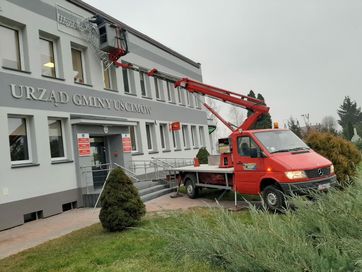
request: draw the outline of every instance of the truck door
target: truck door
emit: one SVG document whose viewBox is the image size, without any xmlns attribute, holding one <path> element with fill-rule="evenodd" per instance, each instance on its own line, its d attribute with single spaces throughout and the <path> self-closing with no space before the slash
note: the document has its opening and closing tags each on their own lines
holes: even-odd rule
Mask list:
<svg viewBox="0 0 362 272">
<path fill-rule="evenodd" d="M 265 173 L 264 164 L 264 159 L 260 148 L 251 137 L 247 136 L 239 136 L 236 140 L 237 146 L 234 150 L 234 171 L 236 184 L 238 192 L 248 194 L 258 194 L 259 190 L 258 191 L 259 182 L 261 178 Z"/>
</svg>

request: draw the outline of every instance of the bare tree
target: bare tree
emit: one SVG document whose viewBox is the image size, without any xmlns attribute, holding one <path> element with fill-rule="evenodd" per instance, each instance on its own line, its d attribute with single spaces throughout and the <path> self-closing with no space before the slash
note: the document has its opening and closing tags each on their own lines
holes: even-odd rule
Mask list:
<svg viewBox="0 0 362 272">
<path fill-rule="evenodd" d="M 235 106 L 230 106 L 228 114 L 230 122 L 237 127 L 243 122 L 245 118 L 243 113 L 240 108 L 236 108 Z"/>
<path fill-rule="evenodd" d="M 334 132 L 336 131 L 337 123 L 336 119 L 332 116 L 325 116 L 322 120 L 321 125 L 322 129 L 329 132 Z"/>
</svg>

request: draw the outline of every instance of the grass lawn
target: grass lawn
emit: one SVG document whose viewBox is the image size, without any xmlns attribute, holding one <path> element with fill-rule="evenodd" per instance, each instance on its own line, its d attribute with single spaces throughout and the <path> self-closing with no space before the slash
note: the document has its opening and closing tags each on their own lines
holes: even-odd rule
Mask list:
<svg viewBox="0 0 362 272">
<path fill-rule="evenodd" d="M 182 228 L 182 225 L 177 225 L 173 219 L 164 216 L 151 214 L 144 219 L 140 228 L 134 229 L 119 233 L 108 233 L 103 230 L 100 224 L 97 224 L 72 233 L 61 238 L 53 240 L 31 249 L 22 252 L 16 255 L 0 260 L 0 272 L 33 271 L 134 271 L 220 271 L 214 269 L 207 264 L 194 261 L 190 259 L 184 259 L 177 263 L 169 256 L 165 253 L 167 245 L 167 241 L 147 231 L 151 229 L 154 222 L 159 225 L 177 228 Z M 208 209 L 197 209 L 196 211 L 202 216 L 208 216 Z M 236 213 L 237 216 L 245 217 L 246 222 L 249 218 L 249 212 Z M 183 213 L 180 212 L 180 216 L 187 216 L 187 212 Z"/>
</svg>

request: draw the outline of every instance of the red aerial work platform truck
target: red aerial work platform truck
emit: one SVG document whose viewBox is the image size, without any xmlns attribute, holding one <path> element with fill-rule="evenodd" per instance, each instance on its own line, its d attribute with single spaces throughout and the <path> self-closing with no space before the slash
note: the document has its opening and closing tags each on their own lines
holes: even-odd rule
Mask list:
<svg viewBox="0 0 362 272">
<path fill-rule="evenodd" d="M 201 103 L 231 130 L 230 137 L 219 140 L 220 157 L 217 163 L 197 166 L 189 166 L 172 169 L 178 172 L 178 178 L 186 187 L 188 196 L 192 198 L 196 197 L 199 188 L 205 187 L 232 190 L 236 193 L 255 195 L 261 195 L 267 208 L 274 210 L 281 210 L 285 204 L 285 195 L 306 193 L 310 189 L 324 191 L 337 183 L 334 167 L 330 161 L 311 149 L 289 129 L 271 129 L 255 130 L 251 129 L 258 119 L 268 112 L 269 108 L 265 105 L 264 101 L 212 86 L 186 78 L 180 78 L 161 72 L 154 68 L 148 72 L 148 76 L 163 79 L 174 83 L 176 88 L 183 88 L 190 92 L 214 99 L 249 110 L 253 113 L 240 125 L 236 126 L 228 122 L 206 103 Z M 101 44 L 108 39 L 117 41 L 115 45 L 111 46 L 106 42 L 107 46 L 108 60 L 114 66 L 137 71 L 141 70 L 136 64 L 118 62 L 118 59 L 128 53 L 126 32 L 118 26 L 112 26 L 112 28 L 105 28 L 106 21 L 102 21 L 98 26 L 103 36 Z M 114 33 L 108 33 L 103 29 L 111 29 Z"/>
</svg>

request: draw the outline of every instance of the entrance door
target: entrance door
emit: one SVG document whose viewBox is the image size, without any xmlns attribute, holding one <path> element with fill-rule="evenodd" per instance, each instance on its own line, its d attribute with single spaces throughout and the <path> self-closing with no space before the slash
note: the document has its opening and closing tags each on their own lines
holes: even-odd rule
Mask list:
<svg viewBox="0 0 362 272">
<path fill-rule="evenodd" d="M 248 194 L 258 194 L 258 187 L 261 177 L 265 174 L 264 159 L 261 154 L 260 147 L 256 144 L 254 140 L 248 136 L 242 136 L 237 138 L 237 150 L 234 151 L 235 177 L 238 192 Z"/>
<path fill-rule="evenodd" d="M 105 143 L 106 138 L 101 136 L 102 137 L 90 137 L 90 142 L 92 153 L 92 166 L 93 182 L 94 188 L 98 188 L 102 187 L 106 179 L 108 172 L 106 141 Z"/>
</svg>

